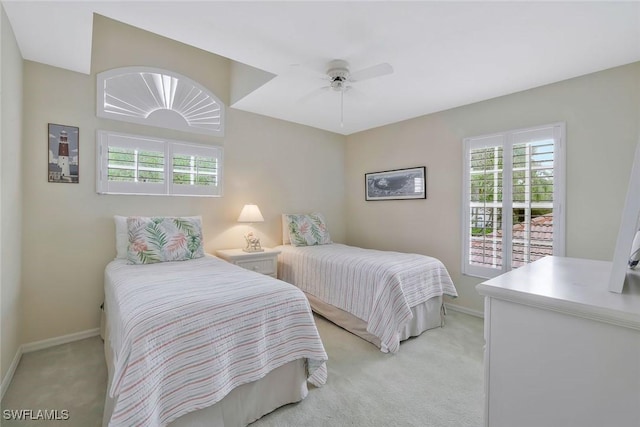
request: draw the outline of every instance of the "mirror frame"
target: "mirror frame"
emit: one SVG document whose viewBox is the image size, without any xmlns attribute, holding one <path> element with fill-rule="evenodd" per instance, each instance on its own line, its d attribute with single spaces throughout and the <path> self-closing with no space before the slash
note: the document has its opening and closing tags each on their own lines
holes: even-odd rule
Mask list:
<svg viewBox="0 0 640 427">
<path fill-rule="evenodd" d="M 627 277 L 629 271 L 628 264 L 634 237 L 639 227 L 640 207 L 640 138 L 639 138 L 634 157 L 629 183 L 620 227 L 617 239 L 609 281 L 609 291 L 617 293 L 622 293 Z"/>
</svg>

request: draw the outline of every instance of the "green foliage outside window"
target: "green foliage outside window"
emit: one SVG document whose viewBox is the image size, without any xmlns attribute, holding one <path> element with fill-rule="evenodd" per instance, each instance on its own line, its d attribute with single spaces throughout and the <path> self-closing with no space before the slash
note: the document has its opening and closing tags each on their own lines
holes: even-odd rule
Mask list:
<svg viewBox="0 0 640 427">
<path fill-rule="evenodd" d="M 515 207 L 512 212 L 514 225 L 526 220 L 525 210 L 530 208 L 530 218 L 546 215 L 552 212 L 551 208 L 539 205 L 553 203 L 553 188 L 554 184 L 553 169 L 553 143 L 548 141 L 538 141 L 531 144 L 518 144 L 513 146 L 512 171 L 512 196 L 514 204 L 527 204 L 528 207 L 519 208 Z M 502 219 L 501 209 L 494 204 L 500 206 L 503 200 L 503 152 L 502 147 L 488 147 L 471 151 L 470 188 L 470 202 L 477 205 L 471 208 L 471 236 L 480 236 L 492 234 L 495 229 L 499 231 Z"/>
<path fill-rule="evenodd" d="M 108 180 L 113 181 L 138 182 L 149 182 L 162 183 L 164 180 L 164 155 L 162 152 L 140 151 L 116 147 L 109 147 L 108 158 Z"/>
<path fill-rule="evenodd" d="M 204 157 L 184 155 L 175 155 L 173 159 L 173 183 L 181 185 L 213 186 L 217 185 L 217 159 L 210 157 Z"/>
</svg>

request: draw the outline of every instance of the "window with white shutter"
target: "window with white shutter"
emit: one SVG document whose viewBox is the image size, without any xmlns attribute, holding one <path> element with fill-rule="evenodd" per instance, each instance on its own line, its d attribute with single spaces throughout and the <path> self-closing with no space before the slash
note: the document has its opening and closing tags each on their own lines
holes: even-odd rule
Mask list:
<svg viewBox="0 0 640 427">
<path fill-rule="evenodd" d="M 225 106 L 215 94 L 202 85 L 181 74 L 167 70 L 149 67 L 134 66 L 118 68 L 102 72 L 97 75 L 97 116 L 110 119 L 189 132 L 218 136 L 224 136 L 225 114 Z"/>
<path fill-rule="evenodd" d="M 97 167 L 96 188 L 99 194 L 175 195 L 206 196 L 213 197 L 222 196 L 222 159 L 223 151 L 221 147 L 212 146 L 104 131 L 97 131 Z"/>
<path fill-rule="evenodd" d="M 220 184 L 220 173 L 222 169 L 220 159 L 217 153 L 211 151 L 210 147 L 197 146 L 189 144 L 175 143 L 171 146 L 172 173 L 171 178 L 171 194 L 195 194 L 206 195 L 210 193 L 212 189 L 218 188 Z"/>
<path fill-rule="evenodd" d="M 492 277 L 548 255 L 564 255 L 564 143 L 565 127 L 562 123 L 469 138 L 464 140 L 463 242 L 463 273 L 484 278 Z"/>
</svg>

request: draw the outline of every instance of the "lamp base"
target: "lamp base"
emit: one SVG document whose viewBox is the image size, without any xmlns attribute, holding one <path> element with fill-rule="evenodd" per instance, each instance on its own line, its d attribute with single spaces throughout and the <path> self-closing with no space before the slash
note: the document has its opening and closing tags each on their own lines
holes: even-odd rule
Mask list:
<svg viewBox="0 0 640 427">
<path fill-rule="evenodd" d="M 246 245 L 243 251 L 248 252 L 263 252 L 263 249 L 261 248 L 260 239 L 252 232 L 248 232 L 244 237 L 246 241 Z"/>
</svg>

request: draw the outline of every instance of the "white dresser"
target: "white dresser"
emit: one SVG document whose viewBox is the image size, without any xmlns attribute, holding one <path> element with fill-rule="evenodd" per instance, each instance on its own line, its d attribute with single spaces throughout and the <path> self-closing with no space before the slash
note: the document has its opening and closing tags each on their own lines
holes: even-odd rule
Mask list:
<svg viewBox="0 0 640 427">
<path fill-rule="evenodd" d="M 485 297 L 485 427 L 640 427 L 640 280 L 627 284 L 622 294 L 613 293 L 608 290 L 611 262 L 558 257 L 548 257 L 478 285 L 477 291 Z"/>
</svg>

